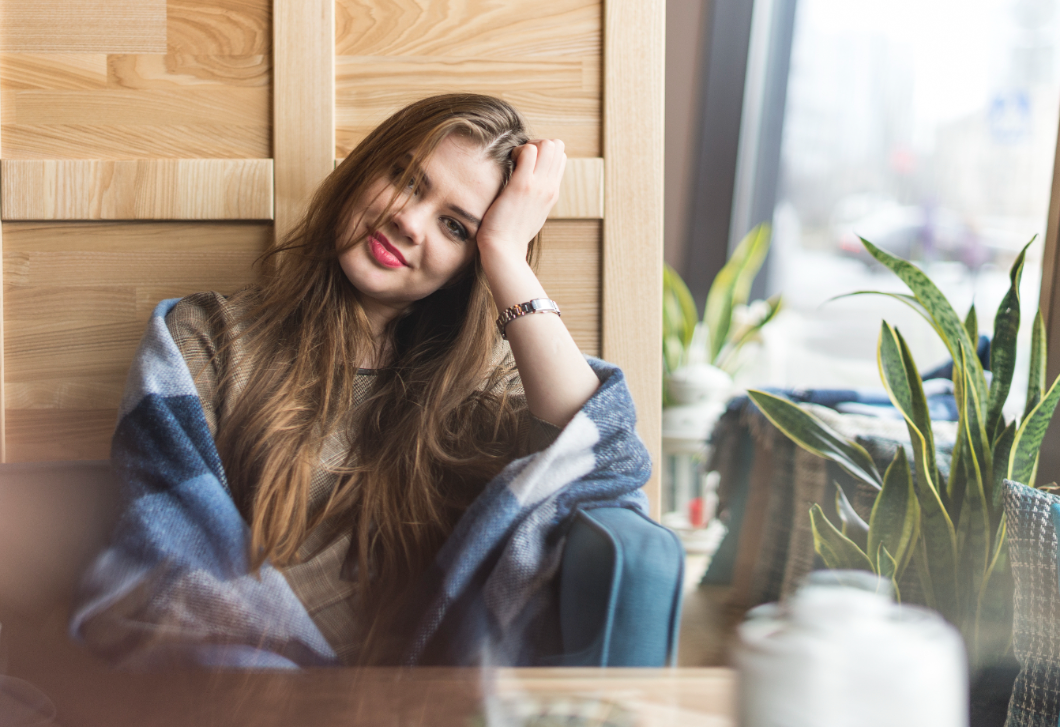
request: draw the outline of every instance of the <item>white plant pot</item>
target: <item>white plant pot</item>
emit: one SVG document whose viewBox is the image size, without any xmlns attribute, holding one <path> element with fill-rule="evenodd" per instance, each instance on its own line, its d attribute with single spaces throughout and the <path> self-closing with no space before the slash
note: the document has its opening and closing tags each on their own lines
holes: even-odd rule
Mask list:
<svg viewBox="0 0 1060 727">
<path fill-rule="evenodd" d="M 690 405 L 705 401 L 724 402 L 733 391 L 733 381 L 730 375 L 717 367 L 707 364 L 693 364 L 678 368 L 667 377 L 666 384 L 671 397 L 677 405 Z"/>
<path fill-rule="evenodd" d="M 713 366 L 699 364 L 682 367 L 668 377 L 666 383 L 675 405 L 664 408 L 662 422 L 664 460 L 663 467 L 664 507 L 674 521 L 676 517 L 684 522 L 688 516 L 688 502 L 695 497 L 704 497 L 704 507 L 712 495 L 703 466 L 709 456 L 709 449 L 706 443 L 719 417 L 724 413 L 727 400 L 734 391 L 732 379 L 727 373 Z M 709 518 L 713 511 L 711 506 L 704 514 Z"/>
</svg>

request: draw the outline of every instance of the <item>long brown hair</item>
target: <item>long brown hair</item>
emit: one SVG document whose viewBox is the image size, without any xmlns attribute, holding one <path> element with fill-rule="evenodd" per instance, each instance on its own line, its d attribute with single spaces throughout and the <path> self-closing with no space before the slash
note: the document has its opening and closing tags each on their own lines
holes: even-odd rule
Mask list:
<svg viewBox="0 0 1060 727">
<path fill-rule="evenodd" d="M 262 282 L 240 295 L 251 296 L 249 312 L 240 323 L 247 358 L 239 367 L 254 374 L 218 431 L 217 446 L 234 491 L 248 493 L 252 565 L 292 563 L 311 530 L 325 522 L 353 529 L 360 598 L 369 625 L 365 660 L 381 660 L 392 646 L 391 618 L 474 496 L 512 457 L 517 421 L 514 402 L 492 384 L 509 372 L 489 370 L 498 337 L 493 322 L 496 312 L 478 257 L 455 281 L 412 305 L 385 333 L 387 350 L 377 348 L 357 292 L 338 265 L 339 250 L 365 241 L 339 238 L 369 186 L 383 175 L 393 175 L 399 190 L 445 138 L 455 133 L 479 148 L 500 166 L 504 183 L 512 172 L 511 150 L 529 140 L 521 116 L 507 103 L 487 96 L 456 94 L 428 98 L 402 109 L 376 128 L 321 185 L 296 230 L 266 252 Z M 325 507 L 310 511 L 310 482 L 326 437 L 347 429 L 353 450 Z M 385 354 L 389 360 L 368 400 L 355 410 L 353 405 L 358 362 Z M 234 385 L 230 375 L 220 387 Z"/>
</svg>

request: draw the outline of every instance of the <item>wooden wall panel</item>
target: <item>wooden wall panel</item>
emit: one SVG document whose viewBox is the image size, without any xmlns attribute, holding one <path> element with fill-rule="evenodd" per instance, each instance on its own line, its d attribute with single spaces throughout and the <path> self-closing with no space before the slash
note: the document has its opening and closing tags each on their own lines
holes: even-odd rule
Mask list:
<svg viewBox="0 0 1060 727">
<path fill-rule="evenodd" d="M 336 0 L 336 56 L 426 56 L 468 58 L 479 57 L 519 59 L 556 57 L 566 55 L 599 56 L 601 52 L 601 8 L 599 0 L 551 0 L 547 3 L 516 0 L 500 3 L 481 0 L 461 1 L 447 0 L 399 0 L 385 3 L 374 0 Z"/>
<path fill-rule="evenodd" d="M 623 368 L 638 411 L 638 429 L 656 464 L 661 463 L 663 207 L 663 124 L 665 0 L 607 0 L 605 7 L 605 102 L 604 106 L 605 210 L 603 254 L 603 356 Z M 659 516 L 660 480 L 657 466 L 646 488 L 654 516 Z"/>
<path fill-rule="evenodd" d="M 334 0 L 275 0 L 276 22 L 274 26 L 274 155 L 276 174 L 276 234 L 281 238 L 287 234 L 301 215 L 310 197 L 334 167 L 335 132 L 334 127 Z"/>
<path fill-rule="evenodd" d="M 155 55 L 108 55 L 105 70 L 108 86 L 112 88 L 174 90 L 190 86 L 269 87 L 271 78 L 271 57 L 263 55 L 224 56 L 206 55 L 167 54 L 163 56 Z"/>
<path fill-rule="evenodd" d="M 166 0 L 8 0 L 0 9 L 0 50 L 28 52 L 73 52 L 106 53 L 138 52 L 157 53 L 166 51 L 167 11 Z"/>
<path fill-rule="evenodd" d="M 208 289 L 232 292 L 253 279 L 252 264 L 272 236 L 272 224 L 112 223 L 5 223 L 3 255 L 6 343 L 7 438 L 9 462 L 42 459 L 92 459 L 106 456 L 126 373 L 150 312 L 159 300 Z"/>
<path fill-rule="evenodd" d="M 336 156 L 343 157 L 374 127 L 408 102 L 430 95 L 464 90 L 495 95 L 510 101 L 526 116 L 534 136 L 563 138 L 569 157 L 601 157 L 601 42 L 602 22 L 599 0 L 559 0 L 545 4 L 537 0 L 512 0 L 503 4 L 482 0 L 407 0 L 386 4 L 365 0 L 339 0 L 336 9 Z"/>
<path fill-rule="evenodd" d="M 560 193 L 560 196 L 549 215 L 551 219 L 601 219 L 604 215 L 604 160 L 599 158 L 568 158 Z"/>
<path fill-rule="evenodd" d="M 4 90 L 99 90 L 107 87 L 107 71 L 108 55 L 101 54 L 35 54 L 0 52 L 0 84 Z"/>
<path fill-rule="evenodd" d="M 91 159 L 166 158 L 271 158 L 271 0 L 174 0 L 162 9 L 170 41 L 156 48 L 115 48 L 96 53 L 61 54 L 77 47 L 36 49 L 33 53 L 3 54 L 0 58 L 0 91 L 3 95 L 3 145 L 0 156 L 7 159 Z M 6 0 L 0 8 L 19 4 Z"/>
<path fill-rule="evenodd" d="M 546 291 L 559 304 L 564 322 L 584 354 L 600 356 L 601 239 L 601 223 L 597 220 L 555 220 L 547 223 L 542 232 L 542 244 L 537 256 L 537 273 Z"/>
<path fill-rule="evenodd" d="M 168 0 L 167 52 L 201 56 L 237 56 L 270 55 L 272 48 L 272 0 Z"/>
<path fill-rule="evenodd" d="M 2 214 L 4 220 L 171 220 L 271 219 L 273 214 L 273 165 L 271 159 L 243 160 L 192 159 L 188 160 L 143 159 L 118 161 L 59 160 L 55 161 L 14 160 L 0 162 L 2 190 Z"/>
</svg>

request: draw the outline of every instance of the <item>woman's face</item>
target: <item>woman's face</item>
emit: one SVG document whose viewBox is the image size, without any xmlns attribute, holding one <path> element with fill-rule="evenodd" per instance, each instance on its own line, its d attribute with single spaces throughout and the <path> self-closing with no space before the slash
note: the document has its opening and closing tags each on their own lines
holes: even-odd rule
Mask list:
<svg viewBox="0 0 1060 727">
<path fill-rule="evenodd" d="M 415 301 L 426 297 L 451 281 L 471 262 L 476 249 L 476 236 L 480 222 L 501 188 L 502 174 L 497 164 L 485 156 L 481 149 L 459 136 L 451 135 L 442 141 L 421 170 L 413 170 L 412 184 L 402 190 L 396 187 L 398 175 L 377 179 L 353 209 L 345 236 L 340 236 L 340 245 L 356 238 L 364 241 L 344 250 L 338 258 L 347 279 L 362 293 L 362 300 L 369 314 L 386 322 Z M 394 197 L 390 215 L 375 230 L 368 227 L 379 216 Z"/>
</svg>

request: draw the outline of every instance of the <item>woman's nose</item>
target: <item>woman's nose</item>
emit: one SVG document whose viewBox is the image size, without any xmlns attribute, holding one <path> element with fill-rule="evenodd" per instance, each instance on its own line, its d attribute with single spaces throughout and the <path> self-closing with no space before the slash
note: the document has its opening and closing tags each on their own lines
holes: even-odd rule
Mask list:
<svg viewBox="0 0 1060 727">
<path fill-rule="evenodd" d="M 412 242 L 417 244 L 422 241 L 426 227 L 426 212 L 425 205 L 420 204 L 416 199 L 408 200 L 406 204 L 395 212 L 393 220 L 398 230 Z"/>
</svg>

